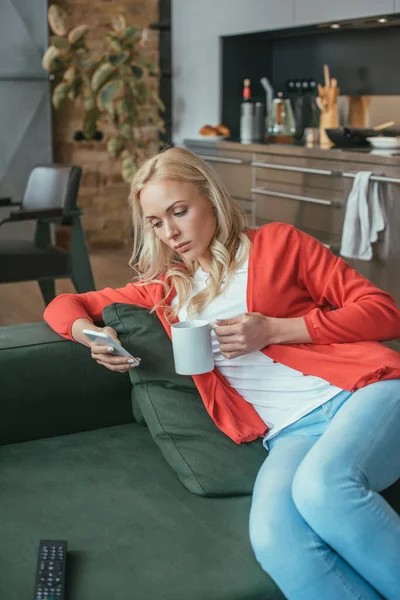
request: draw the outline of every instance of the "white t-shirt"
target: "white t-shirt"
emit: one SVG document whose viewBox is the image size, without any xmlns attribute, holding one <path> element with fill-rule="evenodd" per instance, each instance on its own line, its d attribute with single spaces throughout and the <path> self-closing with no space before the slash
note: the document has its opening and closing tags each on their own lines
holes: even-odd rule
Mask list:
<svg viewBox="0 0 400 600">
<path fill-rule="evenodd" d="M 285 427 L 293 423 L 330 399 L 342 390 L 318 377 L 305 375 L 296 370 L 274 361 L 260 351 L 255 351 L 233 359 L 227 359 L 221 354 L 216 334 L 212 331 L 212 341 L 214 364 L 234 389 L 248 402 L 252 404 L 269 429 L 264 439 L 269 440 Z M 248 269 L 248 259 L 235 273 L 227 290 L 212 301 L 196 318 L 211 321 L 235 317 L 248 311 L 246 296 Z M 197 294 L 206 287 L 208 274 L 199 268 L 194 276 L 195 283 L 192 295 Z M 188 320 L 186 305 L 177 314 L 180 321 Z M 177 304 L 177 296 L 171 303 Z"/>
</svg>

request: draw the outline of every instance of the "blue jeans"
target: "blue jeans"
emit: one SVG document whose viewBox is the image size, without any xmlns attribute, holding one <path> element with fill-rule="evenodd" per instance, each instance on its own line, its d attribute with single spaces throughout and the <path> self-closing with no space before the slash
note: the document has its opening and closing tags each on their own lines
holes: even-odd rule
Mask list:
<svg viewBox="0 0 400 600">
<path fill-rule="evenodd" d="M 267 442 L 270 453 L 258 473 L 254 489 L 250 518 L 250 541 L 257 560 L 289 600 L 376 600 L 383 597 L 387 600 L 400 600 L 400 517 L 378 493 L 393 484 L 400 476 L 400 379 L 376 382 L 352 393 L 344 391 L 279 433 Z"/>
</svg>

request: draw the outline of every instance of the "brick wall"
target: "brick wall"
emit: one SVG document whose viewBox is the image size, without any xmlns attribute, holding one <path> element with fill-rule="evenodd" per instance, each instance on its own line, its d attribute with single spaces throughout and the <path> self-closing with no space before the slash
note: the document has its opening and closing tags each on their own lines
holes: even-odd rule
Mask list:
<svg viewBox="0 0 400 600">
<path fill-rule="evenodd" d="M 120 162 L 115 160 L 107 153 L 105 140 L 100 142 L 76 142 L 73 138 L 75 131 L 80 130 L 82 122 L 82 109 L 69 102 L 57 111 L 53 111 L 53 146 L 55 162 L 75 164 L 81 166 L 83 170 L 79 198 L 79 205 L 85 212 L 82 220 L 89 247 L 108 246 L 125 246 L 131 244 L 131 231 L 127 207 L 127 199 L 129 188 L 120 175 Z M 66 9 L 71 18 L 72 26 L 85 23 L 92 27 L 88 37 L 89 46 L 100 51 L 103 36 L 113 16 L 124 14 L 128 25 L 143 27 L 158 21 L 158 0 L 57 0 L 54 2 Z M 150 29 L 145 51 L 150 60 L 158 64 L 158 32 Z M 158 140 L 157 131 L 152 127 L 141 127 L 145 136 L 152 140 Z M 58 233 L 59 242 L 63 244 L 63 232 L 61 228 Z M 105 135 L 111 130 L 108 126 L 100 128 Z M 158 148 L 155 144 L 150 147 L 150 152 L 155 152 Z M 158 87 L 158 82 L 154 78 L 154 85 Z"/>
</svg>

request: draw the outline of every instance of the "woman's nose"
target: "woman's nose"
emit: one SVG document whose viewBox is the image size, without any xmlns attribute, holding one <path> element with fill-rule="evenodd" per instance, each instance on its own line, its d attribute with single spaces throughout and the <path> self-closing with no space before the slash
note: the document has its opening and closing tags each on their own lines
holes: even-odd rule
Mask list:
<svg viewBox="0 0 400 600">
<path fill-rule="evenodd" d="M 168 224 L 167 222 L 166 227 L 166 235 L 167 239 L 173 239 L 179 235 L 179 231 L 175 224 L 173 223 Z"/>
</svg>

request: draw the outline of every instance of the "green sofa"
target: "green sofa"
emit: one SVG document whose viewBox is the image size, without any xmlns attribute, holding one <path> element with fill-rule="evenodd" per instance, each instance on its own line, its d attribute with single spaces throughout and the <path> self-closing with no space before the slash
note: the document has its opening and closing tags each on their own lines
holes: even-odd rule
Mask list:
<svg viewBox="0 0 400 600">
<path fill-rule="evenodd" d="M 1 481 L 0 488 L 0 599 L 19 600 L 32 597 L 39 538 L 68 539 L 67 600 L 276 600 L 284 598 L 274 582 L 262 571 L 254 557 L 248 539 L 249 496 L 207 498 L 192 494 L 182 484 L 161 453 L 145 425 L 134 420 L 131 401 L 132 386 L 128 375 L 117 374 L 100 367 L 90 357 L 87 348 L 61 338 L 44 323 L 0 327 L 0 379 L 1 383 L 0 456 Z M 396 509 L 400 509 L 399 486 L 393 486 L 384 493 Z"/>
<path fill-rule="evenodd" d="M 131 383 L 128 375 L 113 373 L 97 365 L 84 347 L 59 337 L 44 322 L 0 328 L 0 379 L 1 383 L 0 456 L 0 599 L 19 600 L 33 597 L 33 586 L 39 538 L 68 539 L 68 600 L 273 600 L 284 598 L 273 581 L 262 571 L 253 555 L 248 538 L 249 496 L 206 498 L 192 494 L 181 483 L 154 442 L 146 426 L 134 421 L 131 402 Z"/>
</svg>

